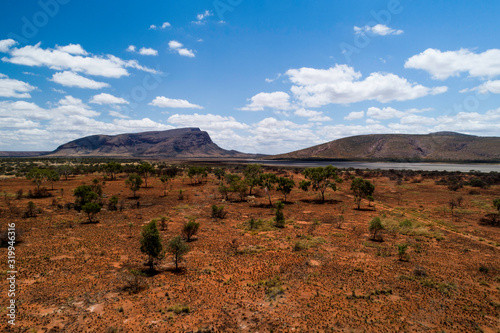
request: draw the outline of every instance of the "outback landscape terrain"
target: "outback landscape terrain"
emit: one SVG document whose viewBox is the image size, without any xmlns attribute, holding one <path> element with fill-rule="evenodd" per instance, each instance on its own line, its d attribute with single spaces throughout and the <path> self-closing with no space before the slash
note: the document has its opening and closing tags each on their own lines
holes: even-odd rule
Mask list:
<svg viewBox="0 0 500 333">
<path fill-rule="evenodd" d="M 4 332 L 381 332 L 406 331 L 437 332 L 500 332 L 500 232 L 494 200 L 500 198 L 500 177 L 498 173 L 421 172 L 388 170 L 333 170 L 324 191 L 303 187 L 312 176 L 304 169 L 222 164 L 216 167 L 158 162 L 44 159 L 5 159 L 1 161 L 0 198 L 1 231 L 5 232 L 8 222 L 16 225 L 17 304 L 16 325 L 1 324 Z M 149 262 L 147 254 L 140 249 L 145 228 L 153 224 L 158 229 L 164 256 Z M 85 184 L 98 195 L 91 200 L 102 208 L 96 213 L 91 209 L 74 209 L 79 199 L 75 190 Z M 176 263 L 168 245 L 177 235 L 189 249 Z M 60 180 L 44 179 L 37 184 L 32 170 L 61 170 Z M 356 178 L 373 185 L 370 196 L 353 190 Z M 148 182 L 135 187 L 130 183 L 131 175 L 138 175 Z M 292 179 L 295 185 L 286 191 L 283 184 L 269 179 Z M 185 232 L 187 223 L 199 224 L 193 235 Z M 7 258 L 7 248 L 3 242 L 0 254 Z M 9 311 L 3 306 L 0 312 L 5 317 Z M 8 271 L 2 271 L 2 280 L 6 279 Z M 113 163 L 122 165 L 113 170 Z"/>
</svg>

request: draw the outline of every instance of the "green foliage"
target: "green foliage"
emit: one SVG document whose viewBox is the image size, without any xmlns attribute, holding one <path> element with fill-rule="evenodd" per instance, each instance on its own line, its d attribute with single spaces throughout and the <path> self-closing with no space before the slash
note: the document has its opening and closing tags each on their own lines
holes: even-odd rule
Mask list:
<svg viewBox="0 0 500 333">
<path fill-rule="evenodd" d="M 372 239 L 375 240 L 381 240 L 381 239 L 378 234 L 380 231 L 384 229 L 384 228 L 379 217 L 376 217 L 372 219 L 369 225 L 369 230 L 372 234 Z"/>
<path fill-rule="evenodd" d="M 369 181 L 363 179 L 359 177 L 355 177 L 352 181 L 350 189 L 353 191 L 354 196 L 354 200 L 358 207 L 359 210 L 360 208 L 361 200 L 364 198 L 373 198 L 372 196 L 375 189 L 374 185 Z"/>
<path fill-rule="evenodd" d="M 308 181 L 303 181 L 298 185 L 302 190 L 307 191 L 310 185 L 314 191 L 320 191 L 323 203 L 325 200 L 325 196 L 324 196 L 326 189 L 330 188 L 334 191 L 338 190 L 337 189 L 337 183 L 341 183 L 342 179 L 337 175 L 337 168 L 331 166 L 324 167 L 320 167 L 306 168 L 302 173 L 307 180 Z"/>
<path fill-rule="evenodd" d="M 409 257 L 410 256 L 406 253 L 407 247 L 408 249 L 408 244 L 396 244 L 398 252 L 399 260 L 404 261 L 408 261 Z"/>
<path fill-rule="evenodd" d="M 247 187 L 248 189 L 247 182 L 244 180 L 238 179 L 240 180 L 235 180 L 231 182 L 229 189 L 229 191 L 235 193 L 239 195 L 240 201 L 243 201 L 246 195 Z"/>
<path fill-rule="evenodd" d="M 181 260 L 183 255 L 189 252 L 189 246 L 185 243 L 181 237 L 182 236 L 176 236 L 170 240 L 167 245 L 167 250 L 173 255 L 173 259 L 175 263 L 175 269 L 178 270 L 178 264 L 180 260 Z"/>
<path fill-rule="evenodd" d="M 173 312 L 176 314 L 186 313 L 190 313 L 190 307 L 188 306 L 183 305 L 179 304 L 176 304 L 167 308 L 167 311 L 172 312 Z"/>
<path fill-rule="evenodd" d="M 164 196 L 166 196 L 166 189 L 168 182 L 172 177 L 169 175 L 164 174 L 166 175 L 161 175 L 160 178 L 161 184 L 162 182 L 164 192 Z"/>
<path fill-rule="evenodd" d="M 192 181 L 193 182 L 197 184 L 201 183 L 203 178 L 208 176 L 207 170 L 205 167 L 195 166 L 190 166 L 190 168 L 188 170 L 188 176 Z"/>
<path fill-rule="evenodd" d="M 125 182 L 126 186 L 131 190 L 133 191 L 133 196 L 136 197 L 136 193 L 140 188 L 143 182 L 142 178 L 137 174 L 134 173 L 129 176 L 129 177 Z"/>
<path fill-rule="evenodd" d="M 116 211 L 117 210 L 117 206 L 119 201 L 119 198 L 115 195 L 114 195 L 109 199 L 108 206 L 108 210 L 112 211 Z"/>
<path fill-rule="evenodd" d="M 499 212 L 500 214 L 500 198 L 493 200 L 493 205 Z"/>
<path fill-rule="evenodd" d="M 36 215 L 37 211 L 36 206 L 33 202 L 34 201 L 29 201 L 27 205 L 27 209 L 24 214 L 24 217 L 28 218 L 32 217 L 36 217 Z"/>
<path fill-rule="evenodd" d="M 183 227 L 182 232 L 187 241 L 189 242 L 193 236 L 197 233 L 200 225 L 198 222 L 196 222 L 195 218 L 189 218 L 189 220 L 185 223 Z"/>
<path fill-rule="evenodd" d="M 60 175 L 65 177 L 65 180 L 67 180 L 69 175 L 73 173 L 73 168 L 69 165 L 65 164 L 60 166 L 57 168 L 57 171 Z"/>
<path fill-rule="evenodd" d="M 45 182 L 47 179 L 47 174 L 46 170 L 41 169 L 37 168 L 33 168 L 26 174 L 26 178 L 34 183 L 37 187 L 37 193 L 41 192 L 40 191 L 40 187 L 44 181 Z"/>
<path fill-rule="evenodd" d="M 73 194 L 75 198 L 75 209 L 80 210 L 81 210 L 84 205 L 88 203 L 95 202 L 97 201 L 99 197 L 97 193 L 94 192 L 92 186 L 86 185 L 81 185 L 74 189 Z"/>
<path fill-rule="evenodd" d="M 224 206 L 218 206 L 214 204 L 214 205 L 211 206 L 211 214 L 212 218 L 219 219 L 224 219 L 227 213 L 224 209 Z"/>
<path fill-rule="evenodd" d="M 262 166 L 259 164 L 248 164 L 244 170 L 244 174 L 245 180 L 248 185 L 249 189 L 249 195 L 251 195 L 252 191 L 253 188 L 261 185 L 261 176 L 263 172 L 262 170 Z"/>
<path fill-rule="evenodd" d="M 213 173 L 217 178 L 217 179 L 221 181 L 224 177 L 226 173 L 225 172 L 222 168 L 215 168 L 213 172 Z"/>
<path fill-rule="evenodd" d="M 284 216 L 283 211 L 285 205 L 280 201 L 277 201 L 275 205 L 275 226 L 279 228 L 284 228 L 285 226 L 285 220 Z"/>
<path fill-rule="evenodd" d="M 111 177 L 111 181 L 112 180 L 116 179 L 116 174 L 121 172 L 123 171 L 123 167 L 121 164 L 114 161 L 111 161 L 103 166 L 103 169 L 105 173 Z"/>
<path fill-rule="evenodd" d="M 277 177 L 275 174 L 271 173 L 265 173 L 260 176 L 260 185 L 265 191 L 268 197 L 269 201 L 269 205 L 272 205 L 271 197 L 270 195 L 270 191 L 274 189 L 274 186 L 277 182 Z"/>
<path fill-rule="evenodd" d="M 144 179 L 145 187 L 147 188 L 148 186 L 147 182 L 148 178 L 148 176 L 154 173 L 156 171 L 155 170 L 154 166 L 153 166 L 147 162 L 144 162 L 137 166 L 137 171 L 143 175 Z M 134 191 L 134 195 L 135 197 L 135 193 Z"/>
<path fill-rule="evenodd" d="M 88 215 L 89 223 L 95 222 L 94 218 L 101 210 L 101 205 L 97 203 L 93 202 L 87 202 L 81 207 L 84 212 Z"/>
<path fill-rule="evenodd" d="M 287 195 L 290 194 L 295 185 L 295 181 L 289 178 L 285 177 L 278 177 L 277 180 L 277 191 L 282 192 L 284 196 L 284 202 L 286 202 Z"/>
<path fill-rule="evenodd" d="M 140 251 L 148 255 L 148 264 L 151 270 L 154 268 L 154 260 L 162 259 L 163 255 L 163 246 L 161 238 L 159 231 L 157 227 L 156 220 L 152 220 L 152 221 L 143 227 L 141 233 L 140 245 L 141 244 Z"/>
</svg>

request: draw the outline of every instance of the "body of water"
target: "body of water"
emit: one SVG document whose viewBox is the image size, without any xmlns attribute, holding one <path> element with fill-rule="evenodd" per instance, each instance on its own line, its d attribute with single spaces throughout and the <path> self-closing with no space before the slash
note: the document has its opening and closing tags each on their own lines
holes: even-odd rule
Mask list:
<svg viewBox="0 0 500 333">
<path fill-rule="evenodd" d="M 334 161 L 302 161 L 298 160 L 294 161 L 278 160 L 257 160 L 253 163 L 257 163 L 265 165 L 287 166 L 296 167 L 309 167 L 326 166 L 331 165 L 335 167 L 342 168 L 369 169 L 380 169 L 385 170 L 389 169 L 431 171 L 453 171 L 468 172 L 472 170 L 483 172 L 489 172 L 493 171 L 500 172 L 500 164 L 465 164 L 431 163 L 407 163 L 385 162 L 366 162 Z"/>
</svg>

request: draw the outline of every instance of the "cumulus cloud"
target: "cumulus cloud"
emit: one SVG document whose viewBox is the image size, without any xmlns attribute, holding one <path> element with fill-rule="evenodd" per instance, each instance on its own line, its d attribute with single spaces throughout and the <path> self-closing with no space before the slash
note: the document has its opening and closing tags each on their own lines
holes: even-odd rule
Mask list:
<svg viewBox="0 0 500 333">
<path fill-rule="evenodd" d="M 500 94 L 500 80 L 490 80 L 474 88 L 468 89 L 464 89 L 459 92 L 464 93 L 472 91 L 476 91 L 480 93 L 481 94 L 493 93 L 494 94 Z"/>
<path fill-rule="evenodd" d="M 391 107 L 378 108 L 376 107 L 369 107 L 366 113 L 367 117 L 373 118 L 376 119 L 385 119 L 400 118 L 406 115 L 407 113 L 395 109 Z"/>
<path fill-rule="evenodd" d="M 286 73 L 294 85 L 290 88 L 295 97 L 306 107 L 318 107 L 329 104 L 346 104 L 369 100 L 375 100 L 384 103 L 392 101 L 400 101 L 411 100 L 431 94 L 438 94 L 448 91 L 446 86 L 430 88 L 411 82 L 394 74 L 376 72 L 361 80 L 362 75 L 351 67 L 346 65 L 337 65 L 328 69 L 318 69 L 310 68 L 290 69 Z"/>
<path fill-rule="evenodd" d="M 373 26 L 366 25 L 363 27 L 354 26 L 354 32 L 357 34 L 370 34 L 382 36 L 391 35 L 399 35 L 403 33 L 403 30 L 399 30 L 393 29 L 385 25 L 381 24 L 377 24 Z"/>
<path fill-rule="evenodd" d="M 56 70 L 69 70 L 73 72 L 78 72 L 90 75 L 117 78 L 130 75 L 126 68 L 133 68 L 152 73 L 158 73 L 155 70 L 142 66 L 136 60 L 124 60 L 112 55 L 100 56 L 90 55 L 78 44 L 71 44 L 67 46 L 59 46 L 55 49 L 43 49 L 40 42 L 35 45 L 29 45 L 19 48 L 12 48 L 8 49 L 10 57 L 3 57 L 2 61 L 15 64 L 36 67 L 40 67 L 44 66 Z"/>
<path fill-rule="evenodd" d="M 138 52 L 135 45 L 129 45 L 126 51 L 134 53 L 138 53 L 142 55 L 158 56 L 158 51 L 152 48 L 150 48 L 142 47 Z"/>
<path fill-rule="evenodd" d="M 108 112 L 109 115 L 113 117 L 124 119 L 130 119 L 130 117 L 126 115 L 124 115 L 116 111 L 112 111 L 112 110 Z"/>
<path fill-rule="evenodd" d="M 99 89 L 110 86 L 108 83 L 95 81 L 91 79 L 86 78 L 75 73 L 70 71 L 60 72 L 54 73 L 51 79 L 49 80 L 67 87 L 74 87 L 92 89 Z"/>
<path fill-rule="evenodd" d="M 7 53 L 11 47 L 17 44 L 17 43 L 15 40 L 11 39 L 8 39 L 4 40 L 0 40 L 0 52 L 5 53 Z"/>
<path fill-rule="evenodd" d="M 28 83 L 18 80 L 8 78 L 8 76 L 0 73 L 0 97 L 19 98 L 31 98 L 30 92 L 37 88 Z"/>
<path fill-rule="evenodd" d="M 173 99 L 162 96 L 157 96 L 153 101 L 148 104 L 150 105 L 165 108 L 186 108 L 203 109 L 203 107 L 199 105 L 190 103 L 186 100 L 180 99 Z"/>
<path fill-rule="evenodd" d="M 472 77 L 492 77 L 500 75 L 500 49 L 491 49 L 481 53 L 475 53 L 467 49 L 462 49 L 455 51 L 447 51 L 443 52 L 440 50 L 429 48 L 421 53 L 413 56 L 408 59 L 405 64 L 405 68 L 421 69 L 426 71 L 431 74 L 433 79 L 444 80 L 450 77 L 456 77 L 465 72 Z"/>
<path fill-rule="evenodd" d="M 206 130 L 214 130 L 237 129 L 246 129 L 250 127 L 246 124 L 238 122 L 234 117 L 230 116 L 223 116 L 211 114 L 206 114 L 204 115 L 196 113 L 192 115 L 180 114 L 175 114 L 169 117 L 168 120 L 169 123 L 177 125 L 181 127 L 200 127 Z"/>
<path fill-rule="evenodd" d="M 132 45 L 129 45 L 126 50 L 126 51 L 131 52 L 136 52 L 136 46 Z"/>
<path fill-rule="evenodd" d="M 90 103 L 103 105 L 104 104 L 129 104 L 129 102 L 122 98 L 117 97 L 106 93 L 102 93 L 97 95 L 96 95 L 91 98 Z"/>
<path fill-rule="evenodd" d="M 195 55 L 193 51 L 189 49 L 185 48 L 183 48 L 183 44 L 177 41 L 173 40 L 172 40 L 168 43 L 170 51 L 177 52 L 179 55 L 184 56 L 191 57 L 195 57 Z"/>
<path fill-rule="evenodd" d="M 333 120 L 329 117 L 322 114 L 324 113 L 320 111 L 308 110 L 301 108 L 302 109 L 297 109 L 294 113 L 296 116 L 309 118 L 308 119 L 308 121 L 319 122 L 329 121 Z"/>
<path fill-rule="evenodd" d="M 250 98 L 250 103 L 240 109 L 246 111 L 262 111 L 267 108 L 278 110 L 288 110 L 292 109 L 292 105 L 290 103 L 290 96 L 286 92 L 278 91 L 277 92 L 267 93 L 262 92 Z"/>
<path fill-rule="evenodd" d="M 346 116 L 343 118 L 346 120 L 353 120 L 362 119 L 364 117 L 365 113 L 364 111 L 357 111 L 359 112 L 353 111 L 355 112 L 351 112 Z"/>
</svg>

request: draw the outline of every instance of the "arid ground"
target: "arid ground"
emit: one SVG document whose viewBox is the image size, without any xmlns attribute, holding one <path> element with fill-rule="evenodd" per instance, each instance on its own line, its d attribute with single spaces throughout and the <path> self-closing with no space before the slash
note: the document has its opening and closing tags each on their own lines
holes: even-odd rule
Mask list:
<svg viewBox="0 0 500 333">
<path fill-rule="evenodd" d="M 105 208 L 97 215 L 98 223 L 86 224 L 87 215 L 64 206 L 74 200 L 72 190 L 81 184 L 90 184 L 94 178 L 102 180 L 102 173 L 80 175 L 56 182 L 49 198 L 33 199 L 15 196 L 20 188 L 25 193 L 35 185 L 25 178 L 6 177 L 0 180 L 0 222 L 3 231 L 9 222 L 15 222 L 17 231 L 22 233 L 16 247 L 17 271 L 16 326 L 7 324 L 7 303 L 2 300 L 0 330 L 4 332 L 338 332 L 500 332 L 500 228 L 479 223 L 484 214 L 496 212 L 491 202 L 500 196 L 500 185 L 477 189 L 469 186 L 453 191 L 431 179 L 404 179 L 400 184 L 386 177 L 363 176 L 375 184 L 374 203 L 363 200 L 360 211 L 354 203 L 347 174 L 338 191 L 326 190 L 326 203 L 320 203 L 316 192 L 293 189 L 284 208 L 286 228 L 273 227 L 274 213 L 263 190 L 254 188 L 254 195 L 242 201 L 235 195 L 225 202 L 217 190 L 219 182 L 212 173 L 199 185 L 192 185 L 188 176 L 178 176 L 167 184 L 166 197 L 159 178 L 150 177 L 147 188 L 140 188 L 137 200 L 125 185 L 126 174 L 120 174 L 116 180 L 107 180 L 103 188 L 105 203 L 113 194 L 119 197 L 124 210 L 110 211 Z M 167 227 L 160 232 L 164 242 L 179 234 L 188 217 L 195 217 L 200 226 L 177 272 L 168 252 L 152 274 L 144 264 L 147 258 L 140 250 L 140 234 L 142 226 L 162 216 L 168 217 Z M 368 226 L 373 217 L 380 217 L 385 228 L 382 234 L 383 241 L 372 241 Z M 223 219 L 212 219 L 211 211 L 212 204 L 223 205 L 228 215 Z M 38 211 L 35 217 L 23 218 L 29 200 L 33 201 Z M 2 299 L 7 299 L 6 267 L 2 265 Z M 303 178 L 298 171 L 279 171 L 297 181 Z M 449 200 L 462 197 L 461 205 L 450 212 Z M 397 245 L 407 244 L 406 254 L 399 256 Z M 282 193 L 271 191 L 272 201 L 282 200 Z M 1 262 L 6 262 L 7 248 L 0 248 Z M 250 218 L 263 221 L 252 229 L 249 223 Z M 179 198 L 179 189 L 184 189 L 184 199 Z"/>
</svg>

